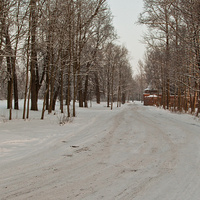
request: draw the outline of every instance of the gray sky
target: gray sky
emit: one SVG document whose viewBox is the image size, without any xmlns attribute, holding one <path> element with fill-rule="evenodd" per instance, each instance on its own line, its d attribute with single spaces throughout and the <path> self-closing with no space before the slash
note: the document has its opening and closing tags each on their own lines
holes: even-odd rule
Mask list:
<svg viewBox="0 0 200 200">
<path fill-rule="evenodd" d="M 119 37 L 119 42 L 124 45 L 126 46 L 130 53 L 131 58 L 131 62 L 134 73 L 135 75 L 137 72 L 137 68 L 138 60 L 141 59 L 142 61 L 145 50 L 145 46 L 141 41 L 143 41 L 142 36 L 145 31 L 145 27 L 142 25 L 137 25 L 135 24 L 137 20 L 140 13 L 142 12 L 143 8 L 143 1 L 141 0 L 107 0 L 108 3 L 111 9 L 112 13 L 114 17 L 113 23 Z"/>
</svg>

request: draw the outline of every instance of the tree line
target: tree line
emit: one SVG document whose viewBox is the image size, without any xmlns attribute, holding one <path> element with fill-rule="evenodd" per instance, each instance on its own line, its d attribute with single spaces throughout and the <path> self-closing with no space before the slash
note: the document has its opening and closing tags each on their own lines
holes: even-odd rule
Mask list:
<svg viewBox="0 0 200 200">
<path fill-rule="evenodd" d="M 76 115 L 75 106 L 77 99 L 80 107 L 88 106 L 88 100 L 95 97 L 98 104 L 103 99 L 107 101 L 107 106 L 113 108 L 113 102 L 117 101 L 119 106 L 127 99 L 131 97 L 133 86 L 132 70 L 129 61 L 129 53 L 125 47 L 116 44 L 117 35 L 112 23 L 112 14 L 105 0 L 0 0 L 0 89 L 1 99 L 7 99 L 7 108 L 10 109 L 10 119 L 12 119 L 12 110 L 13 108 L 12 101 L 14 97 L 14 109 L 19 109 L 19 104 L 18 99 L 24 99 L 23 118 L 24 119 L 29 117 L 29 106 L 31 110 L 38 110 L 38 98 L 43 99 L 43 105 L 41 119 L 44 119 L 44 114 L 46 110 L 50 114 L 55 108 L 56 100 L 59 99 L 61 113 L 64 113 L 64 107 L 66 104 L 68 117 Z M 69 105 L 72 105 L 72 112 Z"/>
<path fill-rule="evenodd" d="M 192 114 L 198 107 L 197 116 L 200 111 L 200 0 L 144 0 L 144 9 L 139 18 L 138 23 L 140 24 L 144 24 L 148 27 L 148 31 L 144 36 L 144 41 L 148 44 L 144 63 L 142 63 L 142 67 L 145 72 L 145 75 L 148 83 L 152 83 L 162 94 L 162 99 L 160 103 L 164 108 L 172 108 L 179 111 L 185 110 L 187 112 L 189 108 Z M 171 95 L 175 96 L 173 100 L 170 97 Z"/>
<path fill-rule="evenodd" d="M 144 38 L 148 45 L 145 58 L 143 65 L 147 81 L 151 83 L 162 92 L 162 99 L 161 104 L 163 107 L 168 109 L 172 107 L 179 111 L 183 110 L 188 111 L 189 107 L 190 107 L 193 114 L 198 107 L 197 116 L 200 111 L 200 0 L 144 0 L 144 10 L 140 15 L 138 23 L 147 25 L 148 29 L 148 33 L 145 34 Z M 174 95 L 174 101 L 170 100 L 170 95 Z"/>
</svg>

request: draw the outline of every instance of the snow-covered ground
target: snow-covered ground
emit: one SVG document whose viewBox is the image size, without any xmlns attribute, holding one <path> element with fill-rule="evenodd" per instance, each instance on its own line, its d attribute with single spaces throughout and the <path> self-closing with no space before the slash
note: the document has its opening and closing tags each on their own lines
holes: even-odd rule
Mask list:
<svg viewBox="0 0 200 200">
<path fill-rule="evenodd" d="M 120 108 L 115 107 L 112 111 L 103 104 L 99 105 L 93 104 L 93 108 L 83 109 L 77 108 L 77 117 L 70 123 L 60 126 L 58 120 L 60 114 L 46 116 L 44 121 L 40 120 L 41 112 L 30 112 L 30 120 L 25 121 L 21 120 L 21 110 L 13 114 L 15 119 L 11 121 L 7 121 L 8 111 L 4 109 L 5 105 L 1 101 L 0 111 L 0 200 L 7 200 L 100 200 L 100 199 L 111 200 L 200 200 L 200 121 L 192 116 L 185 114 L 175 114 L 153 107 L 145 107 L 139 103 L 131 103 L 124 105 Z"/>
</svg>

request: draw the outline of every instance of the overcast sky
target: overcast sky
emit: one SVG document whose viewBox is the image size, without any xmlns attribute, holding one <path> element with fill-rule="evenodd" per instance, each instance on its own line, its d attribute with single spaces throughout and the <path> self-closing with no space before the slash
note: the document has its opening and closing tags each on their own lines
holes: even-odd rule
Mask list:
<svg viewBox="0 0 200 200">
<path fill-rule="evenodd" d="M 108 3 L 111 9 L 112 13 L 114 17 L 113 23 L 119 37 L 119 42 L 124 45 L 126 46 L 130 53 L 131 59 L 132 57 L 131 62 L 134 73 L 135 75 L 137 72 L 137 68 L 138 60 L 141 59 L 142 61 L 145 50 L 145 45 L 141 42 L 142 40 L 142 36 L 145 31 L 145 27 L 141 25 L 137 25 L 135 24 L 137 20 L 140 13 L 142 12 L 143 8 L 143 1 L 141 0 L 107 0 Z"/>
</svg>

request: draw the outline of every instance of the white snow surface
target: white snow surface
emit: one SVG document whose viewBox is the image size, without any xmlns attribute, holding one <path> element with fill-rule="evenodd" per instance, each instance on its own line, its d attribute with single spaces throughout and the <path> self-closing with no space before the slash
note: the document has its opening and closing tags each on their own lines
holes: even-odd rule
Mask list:
<svg viewBox="0 0 200 200">
<path fill-rule="evenodd" d="M 148 95 L 150 96 L 146 96 L 150 98 L 157 97 L 157 95 Z"/>
<path fill-rule="evenodd" d="M 188 114 L 176 114 L 154 107 L 146 107 L 139 103 L 129 103 L 119 108 L 115 107 L 112 111 L 103 104 L 97 105 L 93 103 L 93 107 L 89 108 L 77 108 L 77 117 L 70 123 L 60 126 L 58 122 L 59 113 L 45 116 L 45 120 L 40 120 L 41 112 L 31 112 L 29 121 L 25 121 L 21 120 L 21 111 L 14 112 L 15 119 L 11 121 L 6 120 L 8 111 L 4 109 L 1 101 L 0 133 L 0 200 L 101 200 L 99 199 L 109 200 L 200 200 L 200 120 Z"/>
</svg>

